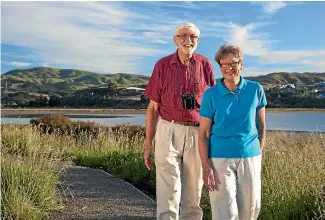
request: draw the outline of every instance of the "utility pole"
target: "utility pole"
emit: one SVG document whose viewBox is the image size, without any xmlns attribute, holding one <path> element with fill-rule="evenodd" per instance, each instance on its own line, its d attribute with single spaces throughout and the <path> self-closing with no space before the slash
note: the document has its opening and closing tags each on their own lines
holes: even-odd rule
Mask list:
<svg viewBox="0 0 325 220">
<path fill-rule="evenodd" d="M 6 83 L 6 92 L 8 92 L 7 80 Z"/>
</svg>

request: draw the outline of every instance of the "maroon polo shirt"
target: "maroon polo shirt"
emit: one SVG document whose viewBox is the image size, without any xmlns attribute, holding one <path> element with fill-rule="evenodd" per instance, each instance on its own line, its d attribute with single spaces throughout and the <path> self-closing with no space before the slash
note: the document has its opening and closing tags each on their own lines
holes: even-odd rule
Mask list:
<svg viewBox="0 0 325 220">
<path fill-rule="evenodd" d="M 178 121 L 189 121 L 198 122 L 200 121 L 199 108 L 184 110 L 182 104 L 180 90 L 181 89 L 182 94 L 189 94 L 194 93 L 200 106 L 201 104 L 203 94 L 207 89 L 215 84 L 213 69 L 211 62 L 204 56 L 194 53 L 192 57 L 193 59 L 188 67 L 181 63 L 176 50 L 175 53 L 162 58 L 156 63 L 151 77 L 144 94 L 147 98 L 156 102 L 159 103 L 158 112 L 161 118 L 169 121 L 173 120 Z M 178 73 L 179 75 L 179 81 L 178 78 Z"/>
</svg>

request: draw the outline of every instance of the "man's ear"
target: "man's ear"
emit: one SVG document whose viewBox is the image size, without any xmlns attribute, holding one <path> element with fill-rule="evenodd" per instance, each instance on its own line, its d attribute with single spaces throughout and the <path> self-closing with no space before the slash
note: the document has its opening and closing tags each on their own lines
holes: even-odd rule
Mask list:
<svg viewBox="0 0 325 220">
<path fill-rule="evenodd" d="M 243 61 L 242 63 L 241 61 L 241 66 L 240 70 L 242 70 L 244 65 Z"/>
<path fill-rule="evenodd" d="M 176 40 L 176 35 L 175 37 L 174 35 L 173 40 L 175 44 L 176 45 L 177 45 Z"/>
</svg>

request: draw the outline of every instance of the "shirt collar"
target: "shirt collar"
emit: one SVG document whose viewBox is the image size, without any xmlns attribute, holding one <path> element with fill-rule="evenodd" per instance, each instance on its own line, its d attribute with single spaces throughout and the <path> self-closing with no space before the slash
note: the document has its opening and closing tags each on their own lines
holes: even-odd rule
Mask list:
<svg viewBox="0 0 325 220">
<path fill-rule="evenodd" d="M 237 88 L 238 89 L 240 90 L 244 88 L 247 82 L 246 81 L 241 75 L 240 78 L 240 82 Z"/>
<path fill-rule="evenodd" d="M 181 64 L 181 62 L 178 55 L 178 48 L 174 54 L 173 53 L 170 61 L 170 65 L 175 64 Z M 195 53 L 193 53 L 192 58 L 194 59 L 191 59 L 195 62 L 197 62 L 197 58 L 198 60 L 197 56 L 199 56 Z"/>
<path fill-rule="evenodd" d="M 225 79 L 223 78 L 219 80 L 217 84 L 218 89 L 222 96 L 224 96 L 230 93 L 232 93 L 231 91 L 226 88 L 222 82 Z M 244 88 L 247 82 L 246 81 L 242 76 L 240 76 L 240 80 L 239 84 L 236 89 L 240 90 Z"/>
</svg>

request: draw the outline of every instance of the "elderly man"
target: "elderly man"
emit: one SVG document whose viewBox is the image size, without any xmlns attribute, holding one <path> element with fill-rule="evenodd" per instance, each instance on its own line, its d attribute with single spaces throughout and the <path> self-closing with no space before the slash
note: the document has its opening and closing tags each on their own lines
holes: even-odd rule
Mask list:
<svg viewBox="0 0 325 220">
<path fill-rule="evenodd" d="M 152 171 L 152 164 L 150 159 L 152 151 L 152 142 L 155 137 L 156 190 L 157 200 L 157 219 L 162 220 L 178 219 L 195 220 L 202 219 L 202 210 L 199 205 L 203 183 L 201 162 L 198 149 L 198 134 L 200 118 L 199 109 L 204 91 L 215 84 L 212 64 L 207 58 L 194 52 L 199 42 L 200 36 L 200 31 L 194 24 L 186 22 L 177 27 L 173 38 L 175 43 L 178 48 L 176 52 L 159 60 L 155 65 L 152 75 L 145 92 L 145 96 L 150 100 L 147 110 L 146 121 L 146 137 L 144 155 L 144 161 L 147 168 Z M 160 118 L 158 122 L 158 115 Z"/>
</svg>

